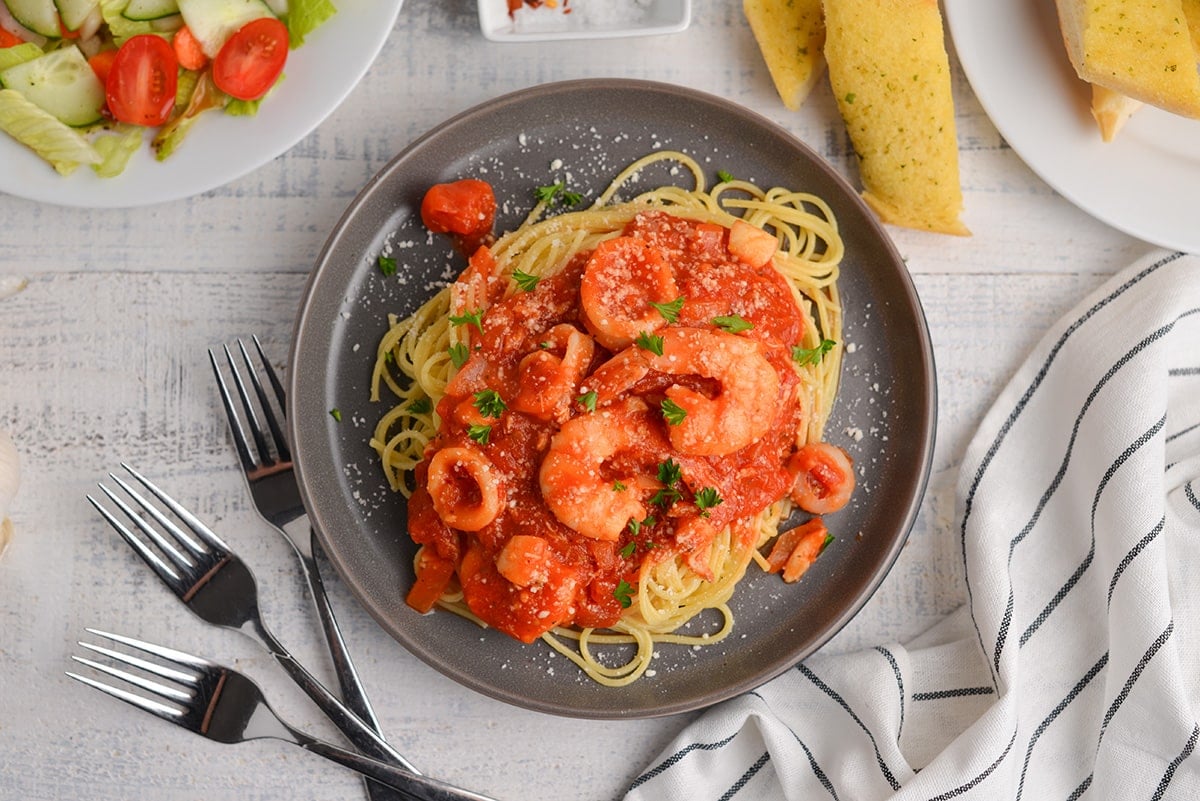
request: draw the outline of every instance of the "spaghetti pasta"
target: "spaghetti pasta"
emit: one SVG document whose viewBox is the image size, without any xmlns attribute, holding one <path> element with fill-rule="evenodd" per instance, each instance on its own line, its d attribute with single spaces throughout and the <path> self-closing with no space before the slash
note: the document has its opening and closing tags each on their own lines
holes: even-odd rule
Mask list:
<svg viewBox="0 0 1200 801">
<path fill-rule="evenodd" d="M 377 349 L 370 398 L 380 400 L 385 389 L 395 398 L 370 439 L 392 488 L 409 497 L 409 531 L 420 546 L 410 604 L 424 611 L 434 604 L 527 641 L 541 638 L 601 684 L 620 687 L 645 674 L 658 643 L 701 645 L 721 641 L 734 626 L 728 601 L 751 561 L 768 568 L 758 549 L 774 537 L 793 508 L 791 455 L 820 441 L 836 394 L 842 352 L 841 311 L 836 281 L 844 249 L 832 210 L 817 196 L 730 179 L 709 187 L 700 165 L 685 154 L 663 151 L 627 166 L 587 210 L 554 213 L 540 200 L 520 227 L 474 252 L 464 273 L 403 321 L 392 316 Z M 626 197 L 649 167 L 669 162 L 689 185 L 666 185 Z M 703 610 L 715 610 L 716 624 L 698 635 L 683 630 Z M 471 520 L 470 530 L 447 524 L 446 520 Z M 431 458 L 452 447 L 454 457 Z"/>
</svg>

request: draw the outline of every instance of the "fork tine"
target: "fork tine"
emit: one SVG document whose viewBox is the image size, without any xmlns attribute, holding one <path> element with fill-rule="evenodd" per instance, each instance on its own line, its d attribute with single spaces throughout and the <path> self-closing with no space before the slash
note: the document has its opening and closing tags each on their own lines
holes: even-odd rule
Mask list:
<svg viewBox="0 0 1200 801">
<path fill-rule="evenodd" d="M 232 398 L 227 385 L 219 367 L 217 359 L 212 349 L 208 350 L 212 367 L 236 449 L 246 471 L 253 471 L 257 466 L 257 460 L 250 450 L 250 445 L 241 422 L 241 416 L 235 409 Z"/>
<path fill-rule="evenodd" d="M 91 495 L 85 497 L 105 519 L 126 541 L 158 576 L 165 583 L 177 594 L 185 592 L 187 587 L 181 576 L 108 510 Z M 114 497 L 104 486 L 100 485 L 107 495 L 119 504 L 124 504 Z M 131 519 L 138 519 L 131 515 Z"/>
<path fill-rule="evenodd" d="M 198 670 L 219 667 L 208 660 L 180 651 L 145 641 L 92 628 L 85 628 L 86 631 L 97 636 L 158 656 L 166 660 Z"/>
<path fill-rule="evenodd" d="M 275 440 L 275 447 L 283 463 L 292 461 L 292 452 L 288 446 L 288 439 L 266 396 L 262 382 L 258 380 L 258 373 L 250 360 L 250 354 L 246 353 L 246 347 L 239 338 L 238 344 L 247 365 L 251 365 L 250 377 L 254 385 L 254 391 L 258 392 L 258 399 L 263 402 L 263 408 L 266 418 L 266 424 L 271 427 L 271 435 Z M 263 344 L 259 342 L 257 336 L 252 336 L 254 347 L 258 352 L 258 358 L 263 366 L 263 371 L 275 394 L 275 399 L 285 419 L 287 417 L 288 397 L 274 368 L 263 350 Z"/>
<path fill-rule="evenodd" d="M 155 506 L 121 478 L 110 472 L 108 477 L 116 483 L 145 511 L 161 526 L 186 546 L 187 550 L 197 556 L 205 555 L 205 550 L 175 523 L 168 518 Z M 194 560 L 183 554 L 165 537 L 141 518 L 114 493 L 101 484 L 99 488 L 133 520 L 135 524 L 179 565 L 194 565 Z"/>
<path fill-rule="evenodd" d="M 67 671 L 66 675 L 73 679 L 161 718 L 177 724 L 181 724 L 185 716 L 184 712 L 173 707 L 139 695 L 72 672 Z"/>
<path fill-rule="evenodd" d="M 192 700 L 192 694 L 184 691 L 88 658 L 72 655 L 73 660 L 145 690 L 180 703 L 185 704 Z M 157 674 L 162 667 L 115 651 L 79 641 L 80 646 L 93 650 L 111 658 Z M 170 671 L 173 675 L 162 677 L 192 685 L 195 678 L 176 671 Z"/>
<path fill-rule="evenodd" d="M 291 461 L 291 456 L 283 432 L 262 384 L 258 376 L 258 372 L 242 340 L 238 338 L 237 342 L 243 358 L 249 370 L 250 382 L 254 388 L 273 438 L 280 461 Z M 281 387 L 277 387 L 277 398 L 281 393 Z M 269 362 L 263 357 L 263 363 L 269 367 Z M 262 356 L 262 350 L 260 345 L 258 353 Z"/>
<path fill-rule="evenodd" d="M 285 410 L 286 416 L 286 393 L 275 371 L 265 353 L 256 335 L 252 335 L 252 339 L 254 343 L 274 392 L 280 408 Z"/>
<path fill-rule="evenodd" d="M 174 514 L 187 525 L 196 536 L 212 551 L 224 556 L 229 554 L 229 548 L 215 533 L 190 511 L 181 505 L 152 482 L 127 464 L 121 463 L 122 467 L 166 506 Z"/>
<path fill-rule="evenodd" d="M 248 427 L 257 447 L 261 463 L 265 464 L 271 462 L 271 455 L 268 444 L 242 377 L 241 373 L 227 345 L 223 349 L 229 366 L 231 375 L 245 414 Z"/>
</svg>

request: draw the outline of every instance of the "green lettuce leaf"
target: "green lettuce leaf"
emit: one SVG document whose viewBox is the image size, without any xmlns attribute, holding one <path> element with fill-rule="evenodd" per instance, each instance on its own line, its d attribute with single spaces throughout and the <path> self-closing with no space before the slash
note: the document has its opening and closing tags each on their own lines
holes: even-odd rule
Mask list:
<svg viewBox="0 0 1200 801">
<path fill-rule="evenodd" d="M 92 140 L 93 147 L 100 154 L 102 161 L 91 166 L 98 176 L 105 178 L 114 177 L 122 173 L 133 155 L 144 143 L 146 128 L 122 123 L 118 125 L 113 133 L 98 136 Z"/>
<path fill-rule="evenodd" d="M 331 0 L 290 0 L 286 22 L 289 35 L 289 45 L 292 50 L 303 44 L 305 37 L 334 15 L 337 10 Z"/>
<path fill-rule="evenodd" d="M 0 71 L 16 65 L 30 61 L 45 54 L 40 47 L 32 43 L 22 43 L 16 46 L 5 48 L 0 48 Z"/>
<path fill-rule="evenodd" d="M 0 129 L 35 152 L 61 174 L 68 175 L 82 164 L 95 164 L 101 162 L 101 156 L 89 142 L 76 130 L 68 126 L 37 106 L 15 90 L 3 89 L 0 93 Z"/>
</svg>

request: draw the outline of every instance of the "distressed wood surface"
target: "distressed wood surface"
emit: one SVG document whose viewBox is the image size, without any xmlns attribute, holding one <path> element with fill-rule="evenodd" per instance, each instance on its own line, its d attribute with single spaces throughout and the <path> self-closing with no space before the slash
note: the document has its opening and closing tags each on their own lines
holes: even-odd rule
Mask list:
<svg viewBox="0 0 1200 801">
<path fill-rule="evenodd" d="M 122 460 L 140 468 L 215 525 L 258 573 L 266 615 L 277 634 L 324 677 L 331 677 L 291 555 L 249 508 L 212 385 L 205 349 L 235 336 L 258 332 L 275 360 L 283 361 L 309 266 L 345 206 L 391 155 L 447 117 L 494 96 L 537 83 L 580 77 L 638 77 L 691 86 L 742 103 L 790 129 L 854 181 L 849 148 L 827 89 L 819 89 L 801 112 L 787 112 L 777 100 L 736 2 L 697 0 L 692 26 L 683 34 L 655 39 L 518 45 L 489 43 L 480 36 L 472 0 L 407 0 L 387 47 L 361 84 L 324 124 L 287 154 L 221 190 L 148 209 L 87 211 L 0 196 L 0 279 L 26 278 L 26 289 L 0 302 L 0 427 L 11 433 L 22 455 L 22 484 L 14 511 L 15 539 L 0 560 L 0 799 L 130 799 L 343 799 L 364 797 L 357 777 L 280 743 L 218 746 L 101 698 L 63 676 L 85 625 L 172 643 L 239 665 L 265 685 L 277 709 L 314 734 L 331 734 L 311 705 L 245 637 L 209 628 L 185 613 L 95 515 L 83 496 Z M 877 596 L 828 648 L 847 649 L 911 637 L 965 600 L 952 529 L 954 470 L 974 427 L 1012 371 L 1047 326 L 1115 271 L 1151 249 L 1079 212 L 1039 180 L 1004 143 L 957 72 L 955 83 L 969 239 L 890 230 L 914 277 L 928 317 L 939 373 L 939 419 L 934 481 L 908 545 Z M 330 577 L 334 604 L 388 737 L 422 769 L 504 799 L 613 799 L 689 717 L 631 722 L 583 722 L 525 712 L 459 688 L 412 657 L 386 635 Z"/>
</svg>

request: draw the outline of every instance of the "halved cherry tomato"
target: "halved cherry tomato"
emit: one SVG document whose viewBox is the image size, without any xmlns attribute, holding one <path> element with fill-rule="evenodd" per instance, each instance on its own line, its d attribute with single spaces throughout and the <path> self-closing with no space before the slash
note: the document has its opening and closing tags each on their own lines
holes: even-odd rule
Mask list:
<svg viewBox="0 0 1200 801">
<path fill-rule="evenodd" d="M 149 33 L 129 38 L 117 52 L 106 81 L 106 95 L 108 107 L 114 118 L 120 121 L 145 126 L 157 126 L 165 123 L 174 107 L 177 89 L 178 65 L 174 50 L 163 38 Z"/>
<path fill-rule="evenodd" d="M 283 23 L 273 17 L 264 17 L 249 22 L 232 35 L 221 48 L 213 62 L 213 80 L 220 90 L 233 97 L 244 100 L 255 100 L 263 96 L 275 83 L 283 69 L 288 54 L 288 37 L 287 30 Z"/>
<path fill-rule="evenodd" d="M 100 51 L 87 60 L 89 64 L 102 84 L 106 84 L 118 50 L 112 49 Z"/>
<path fill-rule="evenodd" d="M 204 68 L 208 62 L 208 58 L 205 54 L 200 44 L 188 26 L 184 25 L 175 33 L 172 42 L 180 66 L 189 70 L 198 71 Z"/>
<path fill-rule="evenodd" d="M 0 48 L 14 47 L 23 43 L 22 39 L 8 31 L 0 27 Z"/>
</svg>

